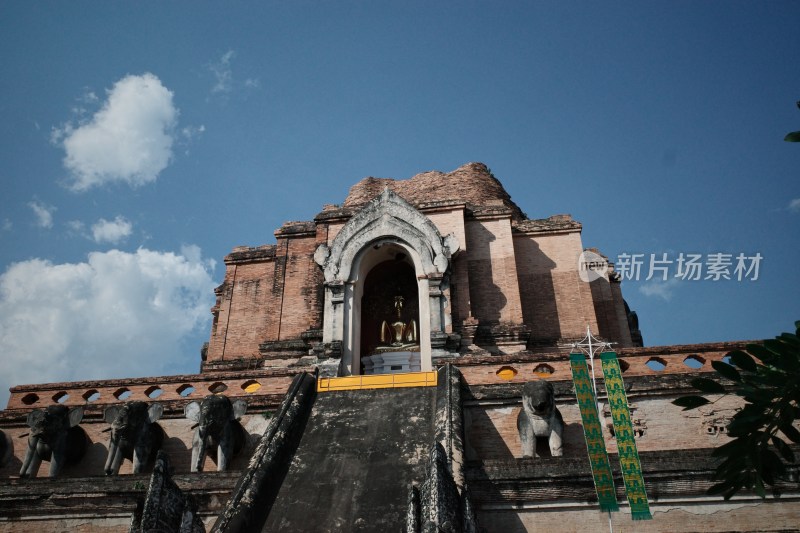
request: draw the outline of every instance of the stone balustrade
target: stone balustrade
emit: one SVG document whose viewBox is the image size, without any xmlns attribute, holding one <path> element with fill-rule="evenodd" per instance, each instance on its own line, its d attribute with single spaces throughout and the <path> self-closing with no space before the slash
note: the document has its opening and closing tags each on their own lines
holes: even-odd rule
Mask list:
<svg viewBox="0 0 800 533">
<path fill-rule="evenodd" d="M 209 394 L 223 393 L 231 397 L 247 397 L 282 396 L 286 392 L 293 376 L 299 372 L 286 369 L 273 370 L 253 370 L 244 375 L 240 372 L 226 372 L 203 374 L 72 382 L 17 386 L 12 388 L 6 411 L 46 407 L 53 404 L 62 404 L 66 406 L 100 406 L 134 400 L 163 402 L 200 399 Z"/>
</svg>

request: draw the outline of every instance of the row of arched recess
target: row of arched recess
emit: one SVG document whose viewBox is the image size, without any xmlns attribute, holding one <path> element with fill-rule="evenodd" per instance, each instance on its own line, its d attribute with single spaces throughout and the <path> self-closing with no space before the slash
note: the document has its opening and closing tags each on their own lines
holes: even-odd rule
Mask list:
<svg viewBox="0 0 800 533">
<path fill-rule="evenodd" d="M 549 364 L 543 363 L 536 366 L 529 372 L 529 377 L 548 378 L 555 372 L 555 368 Z M 665 371 L 670 364 L 667 360 L 659 357 L 651 357 L 644 365 L 651 371 L 656 373 Z M 682 360 L 682 364 L 692 370 L 698 370 L 704 367 L 708 363 L 706 359 L 695 354 L 686 357 Z M 500 368 L 495 372 L 498 378 L 505 380 L 510 380 L 515 378 L 520 372 L 516 367 L 507 365 Z M 623 359 L 618 359 L 621 371 L 624 373 L 630 368 L 630 364 Z M 722 361 L 729 362 L 727 355 Z"/>
<path fill-rule="evenodd" d="M 154 385 L 138 393 L 124 386 L 117 389 L 109 394 L 117 401 L 138 400 L 156 400 L 164 394 L 165 389 L 158 385 Z M 195 393 L 205 394 L 209 393 L 218 394 L 228 390 L 228 384 L 218 381 L 206 386 L 207 393 L 190 383 L 185 383 L 176 387 L 174 391 L 179 396 L 185 398 L 196 394 Z M 86 403 L 94 403 L 102 398 L 101 392 L 96 389 L 88 389 L 80 395 Z M 256 380 L 248 380 L 239 385 L 243 392 L 250 394 L 257 392 L 261 387 L 261 383 Z M 39 394 L 31 392 L 22 397 L 21 402 L 26 405 L 35 405 L 43 399 Z M 51 396 L 52 401 L 58 403 L 66 403 L 70 398 L 70 393 L 66 391 L 59 391 Z"/>
<path fill-rule="evenodd" d="M 141 392 L 135 392 L 124 386 L 117 389 L 110 393 L 116 401 L 155 399 L 159 398 L 165 391 L 161 386 L 153 385 Z M 199 393 L 204 394 L 210 393 L 217 394 L 228 390 L 228 385 L 218 380 L 205 387 L 206 392 L 189 383 L 184 383 L 176 387 L 174 391 L 178 396 L 185 398 Z M 692 370 L 698 370 L 706 366 L 708 360 L 698 355 L 694 354 L 686 357 L 682 360 L 682 364 Z M 651 357 L 644 365 L 654 373 L 663 372 L 669 367 L 670 363 L 661 357 Z M 530 377 L 548 378 L 555 372 L 555 368 L 547 363 L 540 363 L 529 372 Z M 507 365 L 498 369 L 495 373 L 497 377 L 503 380 L 511 380 L 521 372 L 513 366 Z M 80 395 L 86 403 L 94 403 L 102 398 L 101 392 L 96 389 L 88 389 Z M 252 379 L 241 383 L 240 387 L 242 391 L 248 394 L 256 393 L 261 387 L 261 383 Z M 40 402 L 42 398 L 39 394 L 31 392 L 25 395 L 21 400 L 23 404 L 31 406 Z M 66 403 L 70 398 L 70 393 L 64 390 L 57 392 L 50 397 L 52 401 L 58 403 Z M 624 374 L 631 365 L 623 359 L 619 359 L 620 368 Z M 729 362 L 727 356 L 724 361 Z"/>
</svg>

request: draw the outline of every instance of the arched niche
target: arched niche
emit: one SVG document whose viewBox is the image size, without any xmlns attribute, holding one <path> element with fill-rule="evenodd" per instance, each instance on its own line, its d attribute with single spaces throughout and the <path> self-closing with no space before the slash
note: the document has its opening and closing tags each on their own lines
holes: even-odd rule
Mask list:
<svg viewBox="0 0 800 533">
<path fill-rule="evenodd" d="M 403 248 L 394 244 L 383 245 L 387 259 L 377 264 L 366 274 L 362 291 L 360 349 L 363 364 L 363 357 L 393 350 L 392 345 L 405 345 L 412 348 L 419 343 L 419 287 L 414 265 Z"/>
<path fill-rule="evenodd" d="M 341 343 L 342 360 L 338 374 L 343 375 L 358 374 L 360 370 L 361 343 L 361 304 L 366 276 L 377 265 L 395 257 L 402 252 L 413 267 L 418 287 L 419 332 L 421 367 L 423 371 L 432 369 L 432 353 L 443 348 L 446 337 L 442 326 L 449 321 L 449 311 L 442 293 L 442 282 L 448 271 L 451 257 L 460 247 L 454 234 L 443 238 L 434 224 L 426 217 L 387 188 L 381 195 L 367 204 L 344 225 L 329 246 L 322 244 L 316 249 L 315 260 L 323 267 L 325 278 L 325 302 L 323 326 L 323 344 Z"/>
</svg>

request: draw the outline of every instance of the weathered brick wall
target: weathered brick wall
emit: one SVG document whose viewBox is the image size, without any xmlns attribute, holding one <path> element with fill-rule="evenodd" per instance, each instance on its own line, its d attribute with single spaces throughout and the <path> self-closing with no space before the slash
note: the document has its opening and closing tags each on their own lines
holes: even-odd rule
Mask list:
<svg viewBox="0 0 800 533">
<path fill-rule="evenodd" d="M 527 220 L 484 164 L 469 164 L 449 173 L 427 172 L 406 180 L 365 179 L 353 186 L 343 206 L 326 205 L 313 222 L 288 222 L 275 232 L 279 243 L 264 247 L 235 249 L 226 259 L 226 278 L 218 293 L 218 303 L 207 358 L 207 369 L 226 361 L 262 358 L 268 353 L 271 366 L 286 366 L 308 351 L 300 339 L 305 332 L 321 328 L 324 303 L 323 274 L 312 257 L 319 244 L 331 244 L 348 219 L 387 186 L 419 208 L 435 224 L 442 235 L 455 234 L 462 249 L 453 259 L 444 295 L 453 319 L 445 324 L 445 331 L 460 330 L 463 322 L 471 316 L 483 326 L 523 326 L 521 330 L 491 331 L 492 339 L 504 335 L 502 350 L 515 351 L 526 346 L 549 346 L 583 337 L 588 324 L 594 333 L 628 347 L 631 343 L 619 287 L 597 282 L 594 286 L 579 280 L 578 257 L 583 249 L 580 236 L 581 225 L 565 214 L 539 220 Z M 480 329 L 478 344 L 492 341 L 486 337 L 488 330 Z M 268 343 L 298 341 L 290 346 Z"/>
<path fill-rule="evenodd" d="M 687 450 L 713 448 L 730 440 L 726 434 L 714 429 L 713 421 L 717 419 L 730 419 L 742 402 L 736 397 L 726 397 L 716 402 L 713 407 L 686 412 L 670 403 L 676 395 L 654 399 L 641 399 L 634 396 L 629 398 L 631 418 L 635 422 L 634 429 L 643 431 L 642 435 L 635 438 L 639 452 L 663 450 Z M 474 405 L 465 409 L 465 421 L 467 428 L 467 460 L 505 460 L 522 457 L 520 440 L 516 424 L 521 405 L 518 400 L 500 405 Z M 578 407 L 574 399 L 559 402 L 558 407 L 564 419 L 564 456 L 581 457 L 587 453 Z M 616 453 L 616 442 L 610 431 L 612 420 L 605 404 L 602 422 L 608 453 Z"/>
<path fill-rule="evenodd" d="M 119 532 L 128 531 L 130 527 L 131 515 L 126 516 L 111 516 L 98 519 L 98 517 L 70 518 L 59 517 L 55 518 L 30 517 L 23 521 L 7 522 L 0 521 L 0 533 L 28 533 L 32 531 L 38 531 L 43 532 L 47 531 L 54 532 L 96 533 Z"/>
<path fill-rule="evenodd" d="M 327 245 L 331 247 L 332 243 L 336 236 L 342 228 L 346 222 L 339 221 L 334 223 L 326 224 L 327 228 L 326 236 L 327 238 Z"/>
<path fill-rule="evenodd" d="M 506 218 L 473 219 L 466 221 L 466 247 L 467 251 L 463 260 L 466 261 L 469 280 L 470 309 L 473 317 L 488 324 L 505 323 L 522 324 L 523 320 L 520 299 L 520 290 L 515 257 L 514 242 L 512 238 L 510 219 Z"/>
<path fill-rule="evenodd" d="M 278 249 L 285 253 L 282 259 L 285 268 L 282 284 L 283 291 L 279 313 L 270 317 L 274 322 L 277 318 L 278 326 L 277 336 L 265 338 L 261 340 L 279 340 L 300 339 L 300 334 L 308 330 L 321 328 L 323 296 L 322 289 L 323 278 L 321 268 L 314 262 L 313 255 L 318 244 L 316 234 L 293 238 L 279 238 Z M 280 283 L 276 278 L 275 283 Z"/>
<path fill-rule="evenodd" d="M 470 285 L 467 256 L 467 252 L 463 252 L 453 258 L 450 283 L 452 323 L 457 326 L 470 316 Z"/>
<path fill-rule="evenodd" d="M 608 263 L 609 267 L 602 277 L 593 280 L 590 284 L 600 337 L 611 342 L 615 342 L 618 347 L 629 347 L 633 346 L 623 299 L 620 286 L 620 278 L 613 268 L 613 263 Z M 608 260 L 597 248 L 589 248 L 588 251 L 601 255 Z"/>
<path fill-rule="evenodd" d="M 619 327 L 609 282 L 606 278 L 599 278 L 589 283 L 596 317 L 598 326 L 599 337 L 612 342 L 618 342 Z"/>
<path fill-rule="evenodd" d="M 463 320 L 469 316 L 469 280 L 466 257 L 468 256 L 465 219 L 463 206 L 458 206 L 452 209 L 431 211 L 427 210 L 423 212 L 436 226 L 442 236 L 453 234 L 458 240 L 461 249 L 451 260 L 450 286 L 445 295 L 449 303 L 449 311 L 451 315 L 451 320 L 446 326 L 445 331 L 451 332 L 453 325 L 459 326 Z"/>
<path fill-rule="evenodd" d="M 123 531 L 127 532 L 133 516 L 144 501 L 151 477 L 148 472 L 136 475 L 104 476 L 92 476 L 73 478 L 61 478 L 13 479 L 0 483 L 0 531 L 5 532 Z M 206 532 L 210 530 L 242 471 L 215 472 L 173 473 L 171 477 L 183 493 L 191 496 L 198 506 L 198 517 L 205 523 Z"/>
<path fill-rule="evenodd" d="M 518 510 L 509 509 L 483 510 L 478 512 L 478 522 L 489 533 L 518 533 L 538 531 L 578 532 L 595 531 L 606 531 L 640 533 L 686 532 L 779 531 L 796 531 L 800 512 L 800 502 L 796 498 L 764 501 L 752 499 L 744 501 L 724 502 L 719 499 L 715 500 L 696 498 L 676 502 L 652 503 L 650 507 L 654 520 L 644 521 L 632 521 L 629 512 L 625 506 L 621 512 L 611 513 L 609 522 L 609 515 L 579 502 L 547 508 L 540 507 Z"/>
<path fill-rule="evenodd" d="M 632 413 L 635 428 L 644 432 L 637 440 L 640 451 L 696 449 L 712 448 L 726 441 L 724 428 L 739 405 L 738 397 L 726 397 L 694 411 L 685 411 L 671 404 L 673 398 L 691 392 L 690 380 L 702 372 L 714 377 L 712 362 L 722 360 L 730 350 L 741 349 L 747 342 L 737 342 L 640 348 L 617 349 Z M 493 356 L 467 356 L 452 360 L 457 364 L 469 391 L 465 412 L 467 451 L 469 459 L 492 460 L 508 460 L 521 457 L 519 436 L 516 427 L 517 416 L 521 408 L 521 392 L 523 383 L 537 379 L 546 379 L 554 384 L 558 405 L 566 423 L 565 440 L 565 455 L 586 453 L 572 382 L 572 375 L 566 352 Z M 610 453 L 616 450 L 608 428 L 611 422 L 610 413 L 606 412 L 604 425 Z M 604 396 L 602 372 L 598 367 L 596 376 L 601 402 Z"/>
<path fill-rule="evenodd" d="M 461 206 L 455 209 L 439 210 L 434 211 L 430 210 L 423 210 L 423 212 L 434 224 L 443 237 L 453 233 L 457 239 L 462 251 L 466 251 L 466 232 L 464 216 L 464 208 Z"/>
<path fill-rule="evenodd" d="M 215 289 L 216 302 L 211 310 L 213 319 L 212 320 L 211 330 L 208 347 L 206 353 L 206 358 L 213 361 L 222 359 L 227 335 L 228 318 L 230 310 L 230 301 L 236 270 L 234 266 L 226 264 L 224 280 L 220 286 Z"/>
<path fill-rule="evenodd" d="M 283 284 L 283 267 L 286 259 L 282 256 L 271 260 L 261 260 L 257 262 L 226 264 L 226 277 L 216 330 L 209 347 L 208 361 L 258 357 L 258 344 L 269 339 L 277 340 L 279 321 L 275 319 L 280 313 Z"/>
<path fill-rule="evenodd" d="M 326 205 L 313 222 L 288 222 L 275 232 L 279 244 L 266 247 L 236 249 L 226 260 L 226 280 L 220 288 L 208 354 L 208 363 L 263 357 L 263 353 L 277 350 L 269 358 L 274 367 L 294 362 L 305 345 L 258 347 L 263 343 L 298 340 L 306 331 L 320 329 L 324 304 L 323 275 L 312 256 L 321 242 L 330 245 L 349 218 L 387 186 L 418 208 L 436 225 L 442 235 L 455 234 L 462 249 L 452 260 L 448 286 L 444 290 L 453 322 L 446 322 L 445 331 L 458 330 L 470 315 L 484 326 L 527 326 L 521 330 L 493 331 L 491 335 L 502 334 L 511 352 L 525 346 L 550 345 L 583 337 L 588 324 L 594 332 L 628 347 L 630 343 L 621 296 L 614 288 L 582 282 L 578 276 L 578 256 L 582 250 L 579 224 L 566 215 L 528 221 L 484 164 L 471 163 L 449 173 L 425 172 L 407 180 L 367 178 L 352 187 L 343 206 Z"/>
<path fill-rule="evenodd" d="M 562 339 L 573 339 L 585 336 L 587 324 L 597 334 L 597 322 L 590 285 L 580 280 L 578 273 L 578 258 L 583 249 L 579 231 L 566 233 L 540 234 L 536 235 L 516 234 L 514 240 L 514 249 L 520 282 L 520 295 L 524 320 L 531 329 L 531 343 L 542 342 L 552 344 Z"/>
<path fill-rule="evenodd" d="M 277 245 L 252 249 L 238 248 L 226 258 L 226 277 L 219 291 L 217 309 L 208 350 L 207 361 L 212 362 L 242 358 L 259 358 L 259 344 L 266 342 L 300 338 L 301 332 L 322 327 L 322 272 L 312 257 L 317 245 L 327 239 L 327 226 L 310 223 L 288 223 L 276 232 L 278 239 Z"/>
<path fill-rule="evenodd" d="M 417 205 L 440 201 L 457 201 L 479 206 L 488 204 L 491 200 L 498 200 L 503 205 L 511 209 L 513 219 L 524 219 L 524 215 L 508 194 L 500 183 L 483 163 L 468 163 L 449 173 L 444 173 L 437 171 L 424 172 L 406 180 L 367 177 L 352 186 L 343 206 L 348 207 L 363 205 L 377 196 L 387 187 L 413 205 Z"/>
<path fill-rule="evenodd" d="M 633 346 L 633 342 L 622 292 L 621 283 L 615 280 L 611 280 L 610 287 L 614 305 L 614 311 L 617 317 L 617 322 L 620 329 L 619 338 L 620 345 L 624 347 L 629 346 Z"/>
</svg>

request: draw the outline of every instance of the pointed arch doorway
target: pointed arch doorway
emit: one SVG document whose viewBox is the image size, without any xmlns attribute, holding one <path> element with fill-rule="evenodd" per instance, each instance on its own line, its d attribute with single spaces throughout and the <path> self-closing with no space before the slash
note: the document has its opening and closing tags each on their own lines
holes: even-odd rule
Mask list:
<svg viewBox="0 0 800 533">
<path fill-rule="evenodd" d="M 413 264 L 404 249 L 396 245 L 387 245 L 384 254 L 394 258 L 378 263 L 368 272 L 364 281 L 361 306 L 360 362 L 362 374 L 380 374 L 394 372 L 405 372 L 420 371 L 419 288 Z"/>
<path fill-rule="evenodd" d="M 362 349 L 362 308 L 366 279 L 376 266 L 389 261 L 400 261 L 413 268 L 413 282 L 417 289 L 416 297 L 410 299 L 418 304 L 416 313 L 420 371 L 431 371 L 433 354 L 447 355 L 445 344 L 447 336 L 443 328 L 450 320 L 443 284 L 452 256 L 461 247 L 453 233 L 443 238 L 432 221 L 387 188 L 383 193 L 366 204 L 343 225 L 330 243 L 319 244 L 313 258 L 323 268 L 325 293 L 323 320 L 323 348 L 340 357 L 340 363 L 335 370 L 337 376 L 361 374 L 361 357 L 366 356 Z M 389 267 L 385 265 L 376 270 L 376 279 L 382 277 L 380 273 Z M 409 298 L 404 296 L 402 319 Z M 374 342 L 368 334 L 363 340 L 367 343 Z M 322 372 L 331 372 L 333 366 L 326 366 Z M 398 259 L 398 253 L 406 256 Z"/>
<path fill-rule="evenodd" d="M 419 318 L 430 315 L 429 298 L 420 298 L 420 294 L 426 294 L 428 283 L 422 271 L 422 264 L 416 251 L 409 245 L 396 237 L 385 237 L 366 244 L 354 257 L 350 277 L 344 287 L 344 309 L 343 362 L 348 375 L 431 370 L 430 325 Z M 385 321 L 390 329 L 398 320 L 394 299 L 400 295 L 403 299 L 400 315 L 406 330 L 400 332 L 401 339 L 389 339 L 383 327 Z M 375 357 L 379 352 L 394 351 L 392 346 L 398 340 L 405 350 L 413 352 L 414 371 L 411 368 L 410 355 L 406 354 L 406 364 L 396 362 L 402 357 L 395 354 L 386 359 Z M 408 332 L 415 328 L 413 340 L 409 340 Z M 399 365 L 401 369 L 390 368 Z"/>
</svg>

